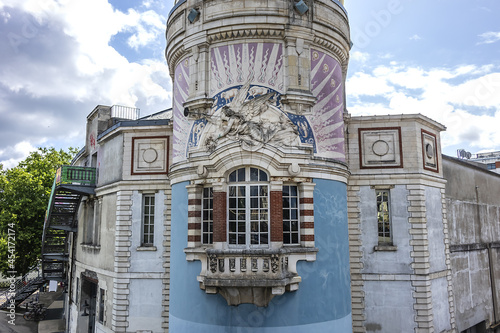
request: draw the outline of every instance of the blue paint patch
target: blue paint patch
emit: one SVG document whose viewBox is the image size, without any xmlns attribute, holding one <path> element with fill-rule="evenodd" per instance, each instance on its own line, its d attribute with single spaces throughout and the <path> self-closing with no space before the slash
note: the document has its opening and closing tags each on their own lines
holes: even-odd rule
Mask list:
<svg viewBox="0 0 500 333">
<path fill-rule="evenodd" d="M 188 142 L 188 148 L 195 147 L 199 145 L 200 143 L 200 139 L 204 129 L 206 126 L 208 121 L 206 119 L 202 118 L 195 121 L 192 126 L 190 132 Z M 187 152 L 186 155 L 187 157 Z"/>
<path fill-rule="evenodd" d="M 187 182 L 172 185 L 172 225 L 170 298 L 171 332 L 258 332 L 320 332 L 343 333 L 352 332 L 351 323 L 351 308 L 347 208 L 347 187 L 343 182 L 315 179 L 314 203 L 315 217 L 315 241 L 319 251 L 315 262 L 298 261 L 297 269 L 302 280 L 297 291 L 274 297 L 267 307 L 260 307 L 250 304 L 243 304 L 236 307 L 228 305 L 221 295 L 209 295 L 200 289 L 196 278 L 202 269 L 200 261 L 188 262 L 183 251 L 187 244 Z"/>
<path fill-rule="evenodd" d="M 285 113 L 288 117 L 297 128 L 298 129 L 300 138 L 302 143 L 310 144 L 313 145 L 314 153 L 317 152 L 316 148 L 316 144 L 313 131 L 306 117 L 302 115 L 297 115 L 289 113 Z"/>
</svg>

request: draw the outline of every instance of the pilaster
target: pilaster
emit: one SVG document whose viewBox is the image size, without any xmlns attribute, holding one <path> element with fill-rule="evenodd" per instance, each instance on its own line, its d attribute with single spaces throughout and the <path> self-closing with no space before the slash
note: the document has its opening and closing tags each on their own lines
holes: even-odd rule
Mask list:
<svg viewBox="0 0 500 333">
<path fill-rule="evenodd" d="M 117 275 L 113 283 L 112 329 L 116 332 L 126 332 L 128 325 L 128 315 L 129 299 L 128 301 L 130 278 L 121 278 L 124 273 L 128 273 L 130 268 L 130 250 L 131 242 L 130 238 L 132 233 L 131 229 L 132 221 L 132 197 L 133 191 L 118 191 L 116 203 L 116 227 L 115 254 L 114 270 Z"/>
<path fill-rule="evenodd" d="M 363 265 L 362 260 L 361 238 L 360 211 L 359 207 L 360 199 L 359 193 L 360 189 L 360 186 L 349 185 L 347 190 L 348 214 L 349 246 L 350 262 L 351 284 L 352 325 L 353 333 L 365 333 L 366 329 L 364 325 L 365 319 L 365 305 L 364 282 L 362 274 Z"/>
</svg>

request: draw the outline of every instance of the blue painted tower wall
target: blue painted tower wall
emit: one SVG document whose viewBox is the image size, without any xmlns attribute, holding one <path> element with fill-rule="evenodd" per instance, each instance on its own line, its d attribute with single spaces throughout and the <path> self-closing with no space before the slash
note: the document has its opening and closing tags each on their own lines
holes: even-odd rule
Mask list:
<svg viewBox="0 0 500 333">
<path fill-rule="evenodd" d="M 199 332 L 264 333 L 268 332 L 279 333 L 284 332 L 291 333 L 320 332 L 341 333 L 352 332 L 349 259 L 346 183 L 315 178 L 316 187 L 314 191 L 315 243 L 319 251 L 315 262 L 298 261 L 297 269 L 302 279 L 298 290 L 274 297 L 268 307 L 260 307 L 250 304 L 243 304 L 236 307 L 228 305 L 220 294 L 210 295 L 200 289 L 196 278 L 202 269 L 199 261 L 187 262 L 183 250 L 187 245 L 188 196 L 186 188 L 187 182 L 175 184 L 172 189 L 172 225 L 169 328 L 171 333 Z"/>
</svg>

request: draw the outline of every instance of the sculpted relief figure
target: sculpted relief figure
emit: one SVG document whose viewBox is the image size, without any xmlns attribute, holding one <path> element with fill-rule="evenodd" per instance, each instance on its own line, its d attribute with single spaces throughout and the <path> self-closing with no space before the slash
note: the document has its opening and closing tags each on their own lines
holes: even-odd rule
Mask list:
<svg viewBox="0 0 500 333">
<path fill-rule="evenodd" d="M 205 145 L 209 151 L 214 151 L 220 140 L 226 138 L 233 141 L 237 141 L 241 143 L 243 149 L 253 151 L 259 149 L 265 144 L 273 144 L 277 146 L 296 147 L 300 144 L 299 132 L 297 128 L 287 116 L 277 107 L 271 103 L 271 99 L 276 93 L 267 93 L 248 100 L 247 97 L 250 87 L 250 83 L 247 83 L 237 91 L 232 101 L 220 108 L 218 117 L 212 117 L 217 120 L 209 120 L 212 124 L 211 128 L 207 131 L 207 137 L 205 141 Z"/>
</svg>

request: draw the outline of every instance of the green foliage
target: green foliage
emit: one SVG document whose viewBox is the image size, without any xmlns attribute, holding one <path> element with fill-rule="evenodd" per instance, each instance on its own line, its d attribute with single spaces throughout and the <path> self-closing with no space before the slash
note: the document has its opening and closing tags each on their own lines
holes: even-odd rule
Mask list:
<svg viewBox="0 0 500 333">
<path fill-rule="evenodd" d="M 69 164 L 78 150 L 71 148 L 67 151 L 50 148 L 38 148 L 16 167 L 4 170 L 0 164 L 0 271 L 5 275 L 9 268 L 9 247 L 15 246 L 16 259 L 14 265 L 17 275 L 25 274 L 39 259 L 41 252 L 41 244 L 44 219 L 56 171 L 60 166 Z M 15 242 L 12 237 L 15 232 Z"/>
</svg>

